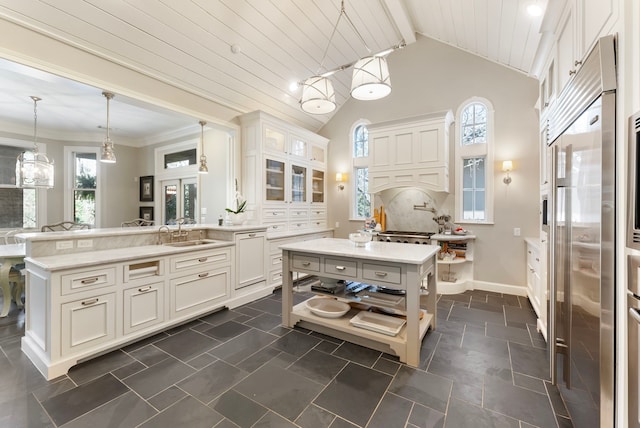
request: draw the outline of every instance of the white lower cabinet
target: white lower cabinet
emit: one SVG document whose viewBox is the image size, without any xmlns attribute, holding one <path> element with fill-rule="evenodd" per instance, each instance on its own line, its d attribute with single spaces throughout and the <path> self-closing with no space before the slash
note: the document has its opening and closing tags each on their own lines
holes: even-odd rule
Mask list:
<svg viewBox="0 0 640 428">
<path fill-rule="evenodd" d="M 170 314 L 171 318 L 188 316 L 214 306 L 218 302 L 223 300 L 229 295 L 230 273 L 230 267 L 226 267 L 218 270 L 197 272 L 192 274 L 170 279 Z"/>
<path fill-rule="evenodd" d="M 84 350 L 113 340 L 116 336 L 116 293 L 112 292 L 61 304 L 61 351 L 63 355 Z"/>
<path fill-rule="evenodd" d="M 155 282 L 157 283 L 148 284 L 126 289 L 123 292 L 123 331 L 125 335 L 144 329 L 163 322 L 165 318 L 164 313 L 164 308 L 165 304 L 164 299 L 164 282 Z"/>
<path fill-rule="evenodd" d="M 262 232 L 252 232 L 248 233 L 238 233 L 235 235 L 236 251 L 236 273 L 235 290 L 240 289 L 254 284 L 260 282 L 265 282 L 266 276 L 265 255 L 267 252 L 267 246 L 266 233 Z"/>
<path fill-rule="evenodd" d="M 81 268 L 65 268 L 58 270 L 46 270 L 35 264 L 27 263 L 28 286 L 27 290 L 28 308 L 26 312 L 25 335 L 22 340 L 22 349 L 46 378 L 51 379 L 63 375 L 80 360 L 92 357 L 224 306 L 229 299 L 232 280 L 233 246 L 190 251 L 172 255 L 132 260 L 119 263 L 101 263 Z"/>
</svg>

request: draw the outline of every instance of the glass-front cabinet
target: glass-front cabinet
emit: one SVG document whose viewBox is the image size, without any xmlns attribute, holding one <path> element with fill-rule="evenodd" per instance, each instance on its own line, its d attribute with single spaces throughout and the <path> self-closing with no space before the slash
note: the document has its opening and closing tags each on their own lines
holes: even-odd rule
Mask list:
<svg viewBox="0 0 640 428">
<path fill-rule="evenodd" d="M 325 186 L 325 172 L 317 169 L 312 169 L 312 203 L 324 203 L 325 191 L 324 192 Z"/>
<path fill-rule="evenodd" d="M 294 203 L 303 203 L 307 202 L 307 168 L 303 166 L 292 164 L 291 169 L 291 191 L 290 198 L 289 202 Z"/>
<path fill-rule="evenodd" d="M 265 158 L 265 200 L 270 201 L 285 202 L 285 162 L 280 160 Z"/>
<path fill-rule="evenodd" d="M 328 142 L 326 138 L 302 128 L 285 122 L 263 112 L 257 111 L 240 116 L 242 127 L 242 192 L 247 200 L 248 217 L 257 224 L 265 224 L 269 235 L 285 233 L 305 232 L 312 229 L 327 228 L 326 191 L 326 159 Z"/>
<path fill-rule="evenodd" d="M 285 155 L 287 150 L 286 139 L 286 133 L 273 127 L 264 126 L 264 131 L 263 148 L 265 152 L 270 152 Z"/>
</svg>

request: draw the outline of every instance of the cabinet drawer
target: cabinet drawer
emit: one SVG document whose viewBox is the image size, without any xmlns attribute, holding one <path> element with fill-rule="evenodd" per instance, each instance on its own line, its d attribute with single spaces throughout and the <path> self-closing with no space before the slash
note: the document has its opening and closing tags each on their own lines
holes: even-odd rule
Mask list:
<svg viewBox="0 0 640 428">
<path fill-rule="evenodd" d="M 66 295 L 88 290 L 101 288 L 115 285 L 116 271 L 116 266 L 110 267 L 102 267 L 98 269 L 91 269 L 84 271 L 78 271 L 68 274 L 62 275 L 61 280 L 61 294 Z"/>
<path fill-rule="evenodd" d="M 304 209 L 292 209 L 289 211 L 289 215 L 290 221 L 294 221 L 297 219 L 307 219 L 309 216 L 309 211 Z"/>
<path fill-rule="evenodd" d="M 357 277 L 357 261 L 336 259 L 327 258 L 324 262 L 324 273 L 338 274 L 342 276 L 349 277 Z"/>
<path fill-rule="evenodd" d="M 216 250 L 202 251 L 189 253 L 171 258 L 171 273 L 176 272 L 183 271 L 187 269 L 215 265 L 213 264 L 230 263 L 231 258 L 230 253 L 230 249 L 221 250 Z"/>
<path fill-rule="evenodd" d="M 292 219 L 289 224 L 289 228 L 291 231 L 302 230 L 306 229 L 309 226 L 307 221 L 297 221 Z"/>
<path fill-rule="evenodd" d="M 325 228 L 326 226 L 326 219 L 314 219 L 316 220 L 311 220 L 310 224 L 311 228 L 319 229 L 321 228 Z"/>
<path fill-rule="evenodd" d="M 267 233 L 285 232 L 287 229 L 287 223 L 285 222 L 277 222 L 277 223 L 265 221 L 264 225 L 267 226 Z"/>
<path fill-rule="evenodd" d="M 391 266 L 368 263 L 363 263 L 363 270 L 362 277 L 376 282 L 373 283 L 380 283 L 401 284 L 401 269 L 397 266 Z"/>
<path fill-rule="evenodd" d="M 299 269 L 307 271 L 320 272 L 320 261 L 319 257 L 308 256 L 304 255 L 294 255 L 292 263 L 294 269 Z"/>
<path fill-rule="evenodd" d="M 312 208 L 310 212 L 310 218 L 313 219 L 325 218 L 326 216 L 326 209 L 322 209 Z"/>
<path fill-rule="evenodd" d="M 540 271 L 540 258 L 538 249 L 530 245 L 528 246 L 527 247 L 527 262 L 528 266 L 538 272 Z"/>
<path fill-rule="evenodd" d="M 269 281 L 268 284 L 271 285 L 278 285 L 282 283 L 282 271 L 281 269 L 279 270 L 274 270 L 269 273 L 269 278 L 268 276 Z"/>
<path fill-rule="evenodd" d="M 274 269 L 283 267 L 282 266 L 282 256 L 281 252 L 278 254 L 272 254 L 270 257 L 269 269 Z"/>
<path fill-rule="evenodd" d="M 230 292 L 230 284 L 231 272 L 229 266 L 223 269 L 212 271 L 207 271 L 172 279 L 170 283 L 171 294 L 170 298 L 171 306 L 170 313 L 172 318 L 189 315 L 190 314 L 216 308 L 218 304 L 228 297 Z"/>
<path fill-rule="evenodd" d="M 269 221 L 281 219 L 284 220 L 287 216 L 287 214 L 286 209 L 264 209 L 263 212 L 263 217 L 264 221 Z"/>
<path fill-rule="evenodd" d="M 115 339 L 115 292 L 80 300 L 61 304 L 61 355 L 68 355 Z"/>
</svg>

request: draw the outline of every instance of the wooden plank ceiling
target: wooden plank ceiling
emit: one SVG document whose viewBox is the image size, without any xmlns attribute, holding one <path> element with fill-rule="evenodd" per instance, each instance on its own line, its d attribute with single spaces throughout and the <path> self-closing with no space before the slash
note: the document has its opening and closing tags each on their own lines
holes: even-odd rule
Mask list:
<svg viewBox="0 0 640 428">
<path fill-rule="evenodd" d="M 301 90 L 291 90 L 290 85 L 317 73 L 325 48 L 328 54 L 323 69 L 331 69 L 367 55 L 367 51 L 353 30 L 342 19 L 328 50 L 327 45 L 340 11 L 341 0 L 0 0 L 0 18 L 19 24 L 220 103 L 235 110 L 240 114 L 259 109 L 312 130 L 317 130 L 336 113 L 317 116 L 301 112 L 298 102 Z M 539 43 L 542 18 L 531 18 L 525 13 L 526 6 L 534 0 L 345 0 L 345 9 L 372 52 L 382 51 L 404 39 L 408 43 L 415 42 L 415 33 L 433 38 L 526 74 L 530 73 Z M 332 76 L 339 108 L 349 98 L 351 71 L 346 70 Z M 97 99 L 98 109 L 104 111 L 104 100 Z M 537 0 L 544 6 L 545 0 Z"/>
</svg>

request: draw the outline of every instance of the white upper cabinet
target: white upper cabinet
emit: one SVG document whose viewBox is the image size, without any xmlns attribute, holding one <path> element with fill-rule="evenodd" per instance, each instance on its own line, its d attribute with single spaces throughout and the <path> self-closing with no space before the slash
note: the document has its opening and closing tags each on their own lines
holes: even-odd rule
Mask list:
<svg viewBox="0 0 640 428">
<path fill-rule="evenodd" d="M 370 158 L 369 173 L 369 191 L 373 193 L 392 188 L 401 187 L 415 187 L 431 190 L 448 192 L 449 129 L 454 120 L 452 111 L 447 111 L 410 118 L 368 125 Z"/>
<path fill-rule="evenodd" d="M 258 111 L 244 115 L 240 119 L 242 126 L 242 164 L 243 178 L 242 182 L 243 194 L 247 201 L 250 221 L 267 225 L 269 234 L 302 231 L 326 227 L 326 215 L 311 218 L 311 208 L 319 208 L 326 214 L 325 196 L 326 192 L 326 153 L 328 140 L 307 130 L 286 123 L 263 112 Z"/>
<path fill-rule="evenodd" d="M 556 30 L 556 47 L 555 52 L 557 67 L 558 94 L 562 90 L 580 68 L 583 60 L 593 47 L 598 39 L 613 32 L 619 16 L 620 0 L 569 0 L 562 15 Z M 545 83 L 543 78 L 541 84 Z"/>
</svg>

